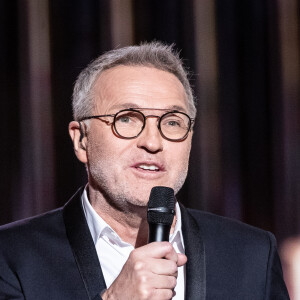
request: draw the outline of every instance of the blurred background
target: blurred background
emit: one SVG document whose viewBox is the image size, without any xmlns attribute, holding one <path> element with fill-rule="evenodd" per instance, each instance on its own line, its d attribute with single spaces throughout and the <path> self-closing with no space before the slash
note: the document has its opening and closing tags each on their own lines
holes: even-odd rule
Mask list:
<svg viewBox="0 0 300 300">
<path fill-rule="evenodd" d="M 84 167 L 76 160 L 68 134 L 67 125 L 72 120 L 71 99 L 73 84 L 80 71 L 93 59 L 105 51 L 118 47 L 154 40 L 176 44 L 186 65 L 193 74 L 191 80 L 198 102 L 198 114 L 194 133 L 189 176 L 178 198 L 187 206 L 201 209 L 240 220 L 273 232 L 280 242 L 289 236 L 299 234 L 300 228 L 300 85 L 299 0 L 107 0 L 0 0 L 0 6 L 0 84 L 1 102 L 0 135 L 1 139 L 0 224 L 37 214 L 64 204 L 81 185 L 85 184 L 87 180 Z"/>
</svg>

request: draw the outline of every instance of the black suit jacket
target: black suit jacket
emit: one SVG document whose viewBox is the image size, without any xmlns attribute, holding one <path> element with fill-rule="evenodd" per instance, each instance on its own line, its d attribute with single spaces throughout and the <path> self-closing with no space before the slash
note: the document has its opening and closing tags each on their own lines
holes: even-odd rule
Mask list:
<svg viewBox="0 0 300 300">
<path fill-rule="evenodd" d="M 101 299 L 100 294 L 106 287 L 101 268 L 89 229 L 85 219 L 81 203 L 81 188 L 64 207 L 39 216 L 2 226 L 0 230 L 0 299 L 53 300 L 68 300 Z M 241 223 L 200 211 L 187 209 L 181 206 L 182 216 L 182 225 L 185 248 L 188 259 L 186 266 L 186 299 L 231 299 L 248 300 L 265 299 L 289 299 L 282 276 L 280 261 L 277 253 L 275 240 L 272 234 Z"/>
</svg>

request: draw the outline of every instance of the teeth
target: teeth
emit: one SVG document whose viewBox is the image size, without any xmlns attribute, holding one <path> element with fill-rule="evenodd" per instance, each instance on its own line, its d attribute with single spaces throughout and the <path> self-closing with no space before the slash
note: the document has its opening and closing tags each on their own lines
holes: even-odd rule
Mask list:
<svg viewBox="0 0 300 300">
<path fill-rule="evenodd" d="M 156 166 L 154 165 L 153 165 L 139 165 L 138 167 L 142 169 L 147 170 L 156 171 L 160 169 Z"/>
</svg>

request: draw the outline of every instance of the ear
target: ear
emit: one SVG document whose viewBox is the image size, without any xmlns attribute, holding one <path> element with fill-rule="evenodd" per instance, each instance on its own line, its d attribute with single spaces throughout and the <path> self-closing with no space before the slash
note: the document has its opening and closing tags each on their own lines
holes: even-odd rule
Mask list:
<svg viewBox="0 0 300 300">
<path fill-rule="evenodd" d="M 84 131 L 84 126 L 82 123 L 81 127 L 78 121 L 73 121 L 69 123 L 69 134 L 73 143 L 74 150 L 75 154 L 80 161 L 84 163 L 87 163 L 86 142 L 86 137 Z"/>
</svg>

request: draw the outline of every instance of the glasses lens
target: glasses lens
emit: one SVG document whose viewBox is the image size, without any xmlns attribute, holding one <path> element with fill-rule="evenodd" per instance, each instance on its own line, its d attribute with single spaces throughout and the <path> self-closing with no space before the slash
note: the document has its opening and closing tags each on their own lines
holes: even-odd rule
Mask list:
<svg viewBox="0 0 300 300">
<path fill-rule="evenodd" d="M 117 134 L 125 138 L 131 138 L 135 137 L 142 131 L 144 123 L 144 116 L 141 112 L 129 110 L 123 110 L 125 111 L 121 111 L 115 116 L 114 125 Z"/>
<path fill-rule="evenodd" d="M 187 134 L 190 128 L 191 122 L 190 118 L 186 115 L 184 113 L 176 112 L 172 112 L 165 114 L 161 119 L 160 126 L 162 134 L 167 138 L 171 140 L 180 140 L 184 138 Z"/>
</svg>

